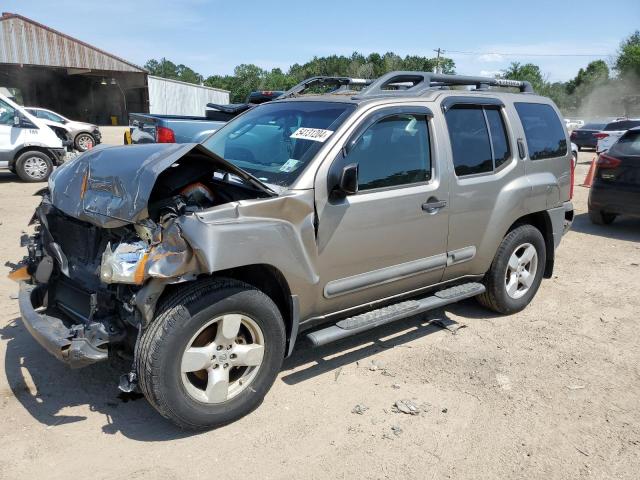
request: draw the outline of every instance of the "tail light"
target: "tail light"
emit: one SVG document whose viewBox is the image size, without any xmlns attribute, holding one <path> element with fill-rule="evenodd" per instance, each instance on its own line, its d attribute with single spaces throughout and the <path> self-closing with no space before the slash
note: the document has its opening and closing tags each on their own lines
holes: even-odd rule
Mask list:
<svg viewBox="0 0 640 480">
<path fill-rule="evenodd" d="M 622 163 L 620 159 L 611 156 L 603 153 L 599 155 L 599 156 L 596 162 L 596 166 L 601 169 L 611 169 L 616 168 Z"/>
<path fill-rule="evenodd" d="M 570 165 L 570 193 L 569 200 L 572 200 L 574 192 L 575 176 L 575 164 L 573 160 L 573 155 L 571 155 L 569 159 Z"/>
<path fill-rule="evenodd" d="M 596 139 L 601 140 L 609 136 L 609 134 L 608 133 L 600 132 L 599 133 L 595 133 L 593 134 Z"/>
<path fill-rule="evenodd" d="M 169 128 L 158 126 L 156 129 L 156 143 L 175 143 L 175 135 L 173 130 Z"/>
</svg>

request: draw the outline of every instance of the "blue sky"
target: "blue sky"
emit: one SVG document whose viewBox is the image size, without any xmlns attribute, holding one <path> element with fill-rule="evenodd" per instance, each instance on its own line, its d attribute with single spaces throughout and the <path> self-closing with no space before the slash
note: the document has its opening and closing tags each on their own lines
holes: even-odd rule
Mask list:
<svg viewBox="0 0 640 480">
<path fill-rule="evenodd" d="M 1 10 L 26 16 L 140 65 L 150 58 L 166 57 L 177 63 L 184 63 L 204 75 L 231 73 L 235 64 L 254 63 L 264 68 L 281 67 L 284 71 L 291 64 L 334 53 L 347 55 L 355 50 L 364 53 L 393 51 L 401 55 L 412 54 L 432 56 L 435 48 L 442 47 L 455 62 L 459 74 L 490 74 L 505 68 L 513 61 L 538 63 L 551 81 L 571 79 L 589 61 L 599 58 L 609 61 L 623 38 L 640 27 L 640 0 L 602 0 L 508 2 L 474 1 L 436 2 L 407 0 L 382 2 L 356 0 L 311 2 L 187 0 L 164 1 L 160 0 L 3 0 Z M 580 54 L 585 56 L 537 56 L 531 54 Z"/>
</svg>

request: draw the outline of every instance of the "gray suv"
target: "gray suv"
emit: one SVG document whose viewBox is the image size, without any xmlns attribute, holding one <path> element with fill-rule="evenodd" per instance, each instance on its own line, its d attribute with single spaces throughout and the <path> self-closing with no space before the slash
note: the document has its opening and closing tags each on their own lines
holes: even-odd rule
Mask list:
<svg viewBox="0 0 640 480">
<path fill-rule="evenodd" d="M 185 429 L 211 428 L 236 420 L 260 404 L 301 334 L 313 345 L 322 345 L 471 297 L 493 311 L 508 315 L 521 310 L 532 300 L 543 278 L 552 276 L 555 251 L 574 218 L 571 201 L 573 167 L 568 136 L 556 106 L 548 99 L 534 94 L 528 82 L 410 72 L 392 72 L 355 91 L 357 80 L 318 77 L 283 94 L 279 100 L 254 107 L 225 125 L 202 144 L 154 144 L 93 149 L 55 171 L 34 216 L 35 234 L 22 240 L 29 254 L 10 274 L 22 284 L 19 299 L 22 318 L 30 333 L 54 356 L 75 368 L 117 356 L 131 359 L 132 369 L 121 377 L 121 390 L 140 389 L 161 414 Z M 306 95 L 324 85 L 336 87 L 331 93 Z"/>
</svg>

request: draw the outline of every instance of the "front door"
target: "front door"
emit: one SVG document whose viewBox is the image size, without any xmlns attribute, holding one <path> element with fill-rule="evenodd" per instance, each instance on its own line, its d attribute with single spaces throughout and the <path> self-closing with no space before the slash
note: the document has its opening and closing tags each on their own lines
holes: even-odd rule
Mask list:
<svg viewBox="0 0 640 480">
<path fill-rule="evenodd" d="M 16 134 L 14 130 L 14 119 L 16 112 L 14 108 L 7 103 L 0 99 L 0 168 L 5 168 L 12 159 L 15 147 L 15 138 L 13 138 Z"/>
<path fill-rule="evenodd" d="M 346 308 L 405 293 L 434 284 L 441 280 L 447 259 L 448 209 L 448 184 L 442 180 L 444 174 L 432 147 L 430 111 L 424 107 L 403 107 L 380 108 L 364 119 L 347 141 L 346 148 L 335 160 L 331 168 L 354 164 L 358 165 L 358 192 L 347 196 L 327 192 L 327 182 L 318 181 L 316 192 L 324 190 L 328 193 L 326 201 L 318 201 L 318 267 L 322 288 L 318 300 L 317 310 L 324 313 L 335 312 Z"/>
</svg>

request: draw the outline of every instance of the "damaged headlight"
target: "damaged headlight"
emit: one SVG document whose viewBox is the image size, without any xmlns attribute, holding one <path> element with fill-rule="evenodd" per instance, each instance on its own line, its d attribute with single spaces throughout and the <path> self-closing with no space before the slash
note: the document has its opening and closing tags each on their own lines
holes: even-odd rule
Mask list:
<svg viewBox="0 0 640 480">
<path fill-rule="evenodd" d="M 113 283 L 142 284 L 145 277 L 145 267 L 148 259 L 149 251 L 149 245 L 143 241 L 139 241 L 128 243 L 119 243 L 113 250 L 110 242 L 107 246 L 103 254 L 100 270 L 100 277 L 102 281 L 108 284 Z"/>
</svg>

